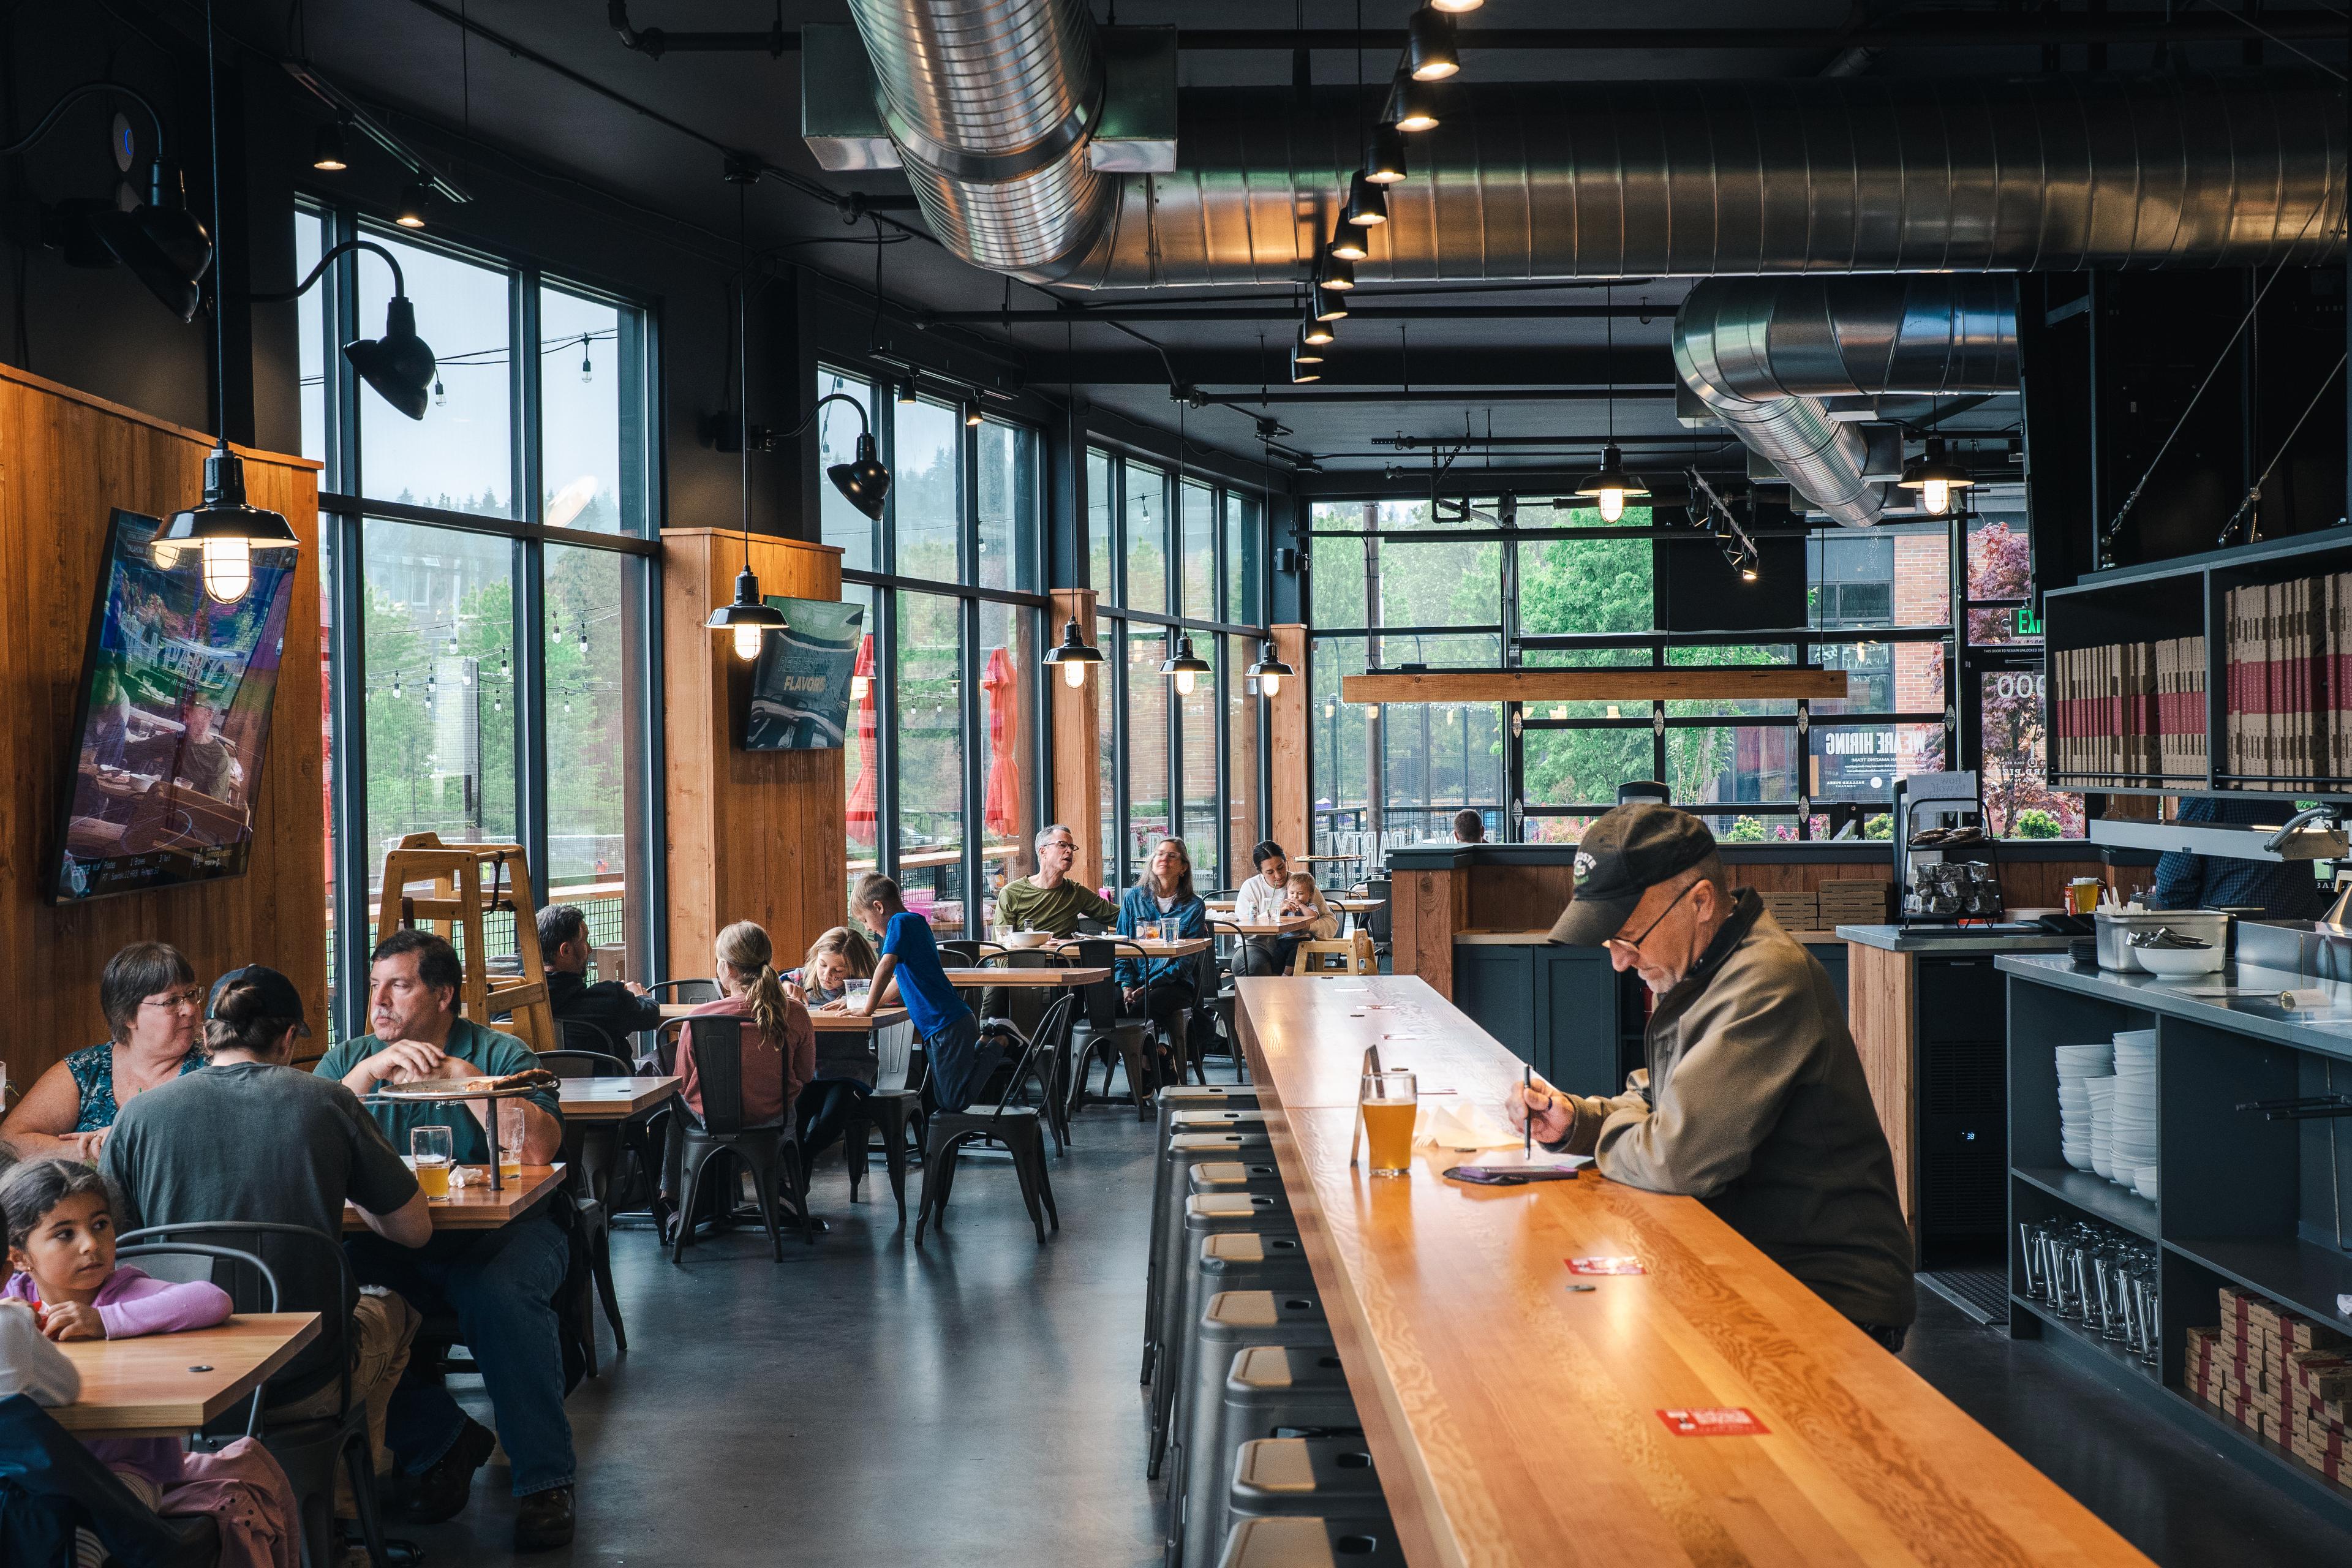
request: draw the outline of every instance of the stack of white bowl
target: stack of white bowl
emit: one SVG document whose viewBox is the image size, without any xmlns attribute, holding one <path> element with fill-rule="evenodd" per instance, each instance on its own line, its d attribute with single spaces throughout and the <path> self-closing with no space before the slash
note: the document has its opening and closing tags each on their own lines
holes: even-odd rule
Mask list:
<svg viewBox="0 0 2352 1568">
<path fill-rule="evenodd" d="M 2158 1152 L 2158 1093 L 2156 1069 L 2156 1030 L 2118 1031 L 2114 1037 L 2116 1084 L 2113 1097 L 2112 1178 L 2152 1201 L 2156 1197 Z"/>
<path fill-rule="evenodd" d="M 2078 1170 L 2094 1171 L 2095 1106 L 2090 1083 L 2111 1079 L 2115 1069 L 2115 1047 L 2110 1041 L 2055 1047 L 2056 1068 L 2061 1115 L 2062 1153 L 2067 1164 Z"/>
</svg>

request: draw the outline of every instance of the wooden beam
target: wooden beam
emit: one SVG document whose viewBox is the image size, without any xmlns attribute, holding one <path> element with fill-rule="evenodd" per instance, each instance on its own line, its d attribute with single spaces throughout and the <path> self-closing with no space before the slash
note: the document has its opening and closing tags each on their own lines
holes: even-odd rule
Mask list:
<svg viewBox="0 0 2352 1568">
<path fill-rule="evenodd" d="M 1267 704 L 1271 779 L 1266 836 L 1297 854 L 1312 850 L 1307 781 L 1309 743 L 1308 631 L 1304 625 L 1284 624 L 1270 627 L 1276 658 L 1298 673 L 1284 680 Z"/>
<path fill-rule="evenodd" d="M 1100 681 L 1111 679 L 1108 665 L 1089 667 L 1083 687 L 1069 688 L 1057 668 L 1050 675 L 1053 819 L 1068 826 L 1077 847 L 1071 875 L 1086 888 L 1102 886 L 1101 803 L 1116 782 L 1100 778 Z M 1089 589 L 1053 590 L 1049 646 L 1059 643 L 1062 625 L 1076 619 L 1082 636 L 1091 642 L 1097 634 L 1097 593 Z"/>
<path fill-rule="evenodd" d="M 1839 699 L 1847 695 L 1847 673 L 1804 667 L 1693 667 L 1675 668 L 1522 668 L 1494 670 L 1453 669 L 1417 673 L 1384 673 L 1345 676 L 1341 682 L 1341 700 L 1352 703 L 1390 703 L 1589 700 L 1627 702 L 1705 700 Z"/>
</svg>

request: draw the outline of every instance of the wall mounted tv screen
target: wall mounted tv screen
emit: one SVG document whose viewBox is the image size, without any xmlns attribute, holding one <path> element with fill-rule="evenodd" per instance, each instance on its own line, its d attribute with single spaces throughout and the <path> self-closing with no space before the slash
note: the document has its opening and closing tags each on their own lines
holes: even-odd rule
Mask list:
<svg viewBox="0 0 2352 1568">
<path fill-rule="evenodd" d="M 255 552 L 245 595 L 224 604 L 206 594 L 196 551 L 183 551 L 167 569 L 152 552 L 159 520 L 117 509 L 112 514 L 83 664 L 50 894 L 58 904 L 239 875 L 247 869 L 252 837 L 252 797 L 262 773 L 293 584 L 295 553 L 285 549 Z"/>
<path fill-rule="evenodd" d="M 751 751 L 835 750 L 843 748 L 854 677 L 858 673 L 863 630 L 864 605 L 770 596 L 764 602 L 784 613 L 789 628 L 768 633 L 755 665 L 744 745 Z"/>
</svg>

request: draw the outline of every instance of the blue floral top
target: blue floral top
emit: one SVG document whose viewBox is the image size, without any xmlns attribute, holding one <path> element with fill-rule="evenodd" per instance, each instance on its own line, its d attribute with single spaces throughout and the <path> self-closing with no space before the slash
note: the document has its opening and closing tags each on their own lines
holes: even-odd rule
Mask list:
<svg viewBox="0 0 2352 1568">
<path fill-rule="evenodd" d="M 110 1129 L 120 1112 L 112 1079 L 112 1042 L 106 1041 L 70 1054 L 65 1061 L 79 1092 L 79 1116 L 73 1131 L 83 1132 Z M 183 1076 L 205 1065 L 200 1049 L 193 1045 L 180 1066 Z"/>
</svg>

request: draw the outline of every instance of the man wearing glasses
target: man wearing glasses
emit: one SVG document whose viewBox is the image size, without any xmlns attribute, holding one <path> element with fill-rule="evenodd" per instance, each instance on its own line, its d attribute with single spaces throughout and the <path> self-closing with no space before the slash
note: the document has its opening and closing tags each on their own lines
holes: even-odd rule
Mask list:
<svg viewBox="0 0 2352 1568">
<path fill-rule="evenodd" d="M 1539 1079 L 1512 1092 L 1507 1108 L 1516 1129 L 1533 1120 L 1535 1135 L 1553 1151 L 1591 1154 L 1603 1175 L 1642 1189 L 1695 1196 L 1887 1349 L 1898 1350 L 1916 1313 L 1912 1243 L 1897 1198 L 1892 1160 L 1835 989 L 1823 968 L 1767 914 L 1752 890 L 1731 891 L 1712 835 L 1696 817 L 1673 807 L 1646 804 L 1620 806 L 1597 819 L 1581 837 L 1574 865 L 1575 896 L 1549 933 L 1554 943 L 1607 947 L 1616 971 L 1636 970 L 1655 998 L 1645 1037 L 1648 1068 L 1632 1074 L 1625 1092 L 1613 1098 L 1562 1093 Z"/>
</svg>

